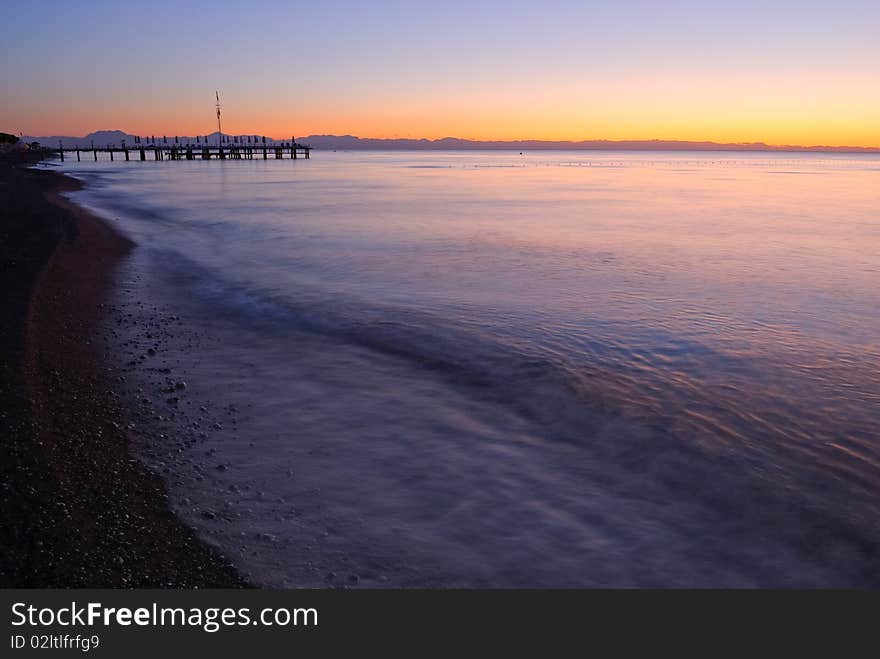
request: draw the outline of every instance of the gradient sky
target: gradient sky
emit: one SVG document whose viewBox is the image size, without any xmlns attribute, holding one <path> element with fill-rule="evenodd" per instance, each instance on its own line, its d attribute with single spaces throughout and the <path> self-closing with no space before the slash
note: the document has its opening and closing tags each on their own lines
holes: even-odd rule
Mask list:
<svg viewBox="0 0 880 659">
<path fill-rule="evenodd" d="M 480 139 L 674 139 L 809 144 L 880 146 L 880 0 L 677 1 L 532 1 L 354 2 L 214 1 L 3 0 L 0 130 L 33 135 L 81 135 L 97 129 L 119 129 L 138 134 L 199 134 L 214 131 L 213 92 L 220 88 L 224 104 L 224 132 L 265 134 L 277 137 L 326 133 L 379 137 L 458 137 Z"/>
</svg>

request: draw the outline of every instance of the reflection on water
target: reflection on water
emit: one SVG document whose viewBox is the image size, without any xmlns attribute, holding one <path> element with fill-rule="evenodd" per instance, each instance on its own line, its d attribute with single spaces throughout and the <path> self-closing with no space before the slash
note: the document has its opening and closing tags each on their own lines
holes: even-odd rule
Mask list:
<svg viewBox="0 0 880 659">
<path fill-rule="evenodd" d="M 114 218 L 140 245 L 122 274 L 123 289 L 145 303 L 186 318 L 202 338 L 185 346 L 171 341 L 159 356 L 188 377 L 187 400 L 200 406 L 220 399 L 242 411 L 234 429 L 223 428 L 187 448 L 170 475 L 181 512 L 261 583 L 321 586 L 332 572 L 371 585 L 878 585 L 880 462 L 880 162 L 878 156 L 704 153 L 318 153 L 309 161 L 73 163 L 66 167 L 90 183 L 76 198 Z M 197 513 L 208 508 L 227 511 L 216 520 Z M 204 470 L 218 460 L 228 469 Z"/>
</svg>

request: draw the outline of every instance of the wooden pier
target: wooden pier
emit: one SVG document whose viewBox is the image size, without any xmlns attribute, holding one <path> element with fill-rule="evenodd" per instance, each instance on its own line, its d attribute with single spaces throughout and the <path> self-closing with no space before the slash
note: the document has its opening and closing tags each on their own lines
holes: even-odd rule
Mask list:
<svg viewBox="0 0 880 659">
<path fill-rule="evenodd" d="M 75 157 L 78 162 L 91 156 L 94 161 L 98 161 L 100 153 L 103 159 L 115 160 L 115 156 L 124 161 L 137 160 L 143 161 L 186 160 L 208 160 L 215 159 L 224 160 L 285 159 L 310 158 L 311 147 L 299 144 L 294 141 L 288 142 L 258 143 L 230 143 L 209 145 L 204 143 L 169 144 L 143 143 L 130 146 L 125 144 L 115 145 L 80 147 L 65 147 L 61 143 L 55 151 L 63 162 L 66 157 Z"/>
</svg>

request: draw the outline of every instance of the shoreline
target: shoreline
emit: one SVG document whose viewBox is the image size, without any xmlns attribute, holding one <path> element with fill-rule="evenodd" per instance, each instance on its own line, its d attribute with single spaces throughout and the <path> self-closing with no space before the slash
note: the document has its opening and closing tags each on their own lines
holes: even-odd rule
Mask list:
<svg viewBox="0 0 880 659">
<path fill-rule="evenodd" d="M 108 223 L 63 197 L 61 193 L 78 188 L 79 182 L 63 174 L 3 165 L 1 184 L 4 288 L 14 293 L 4 304 L 1 399 L 6 410 L 0 420 L 7 427 L 0 454 L 2 460 L 4 527 L 0 540 L 0 584 L 21 587 L 156 587 L 191 588 L 248 586 L 229 561 L 197 537 L 171 510 L 165 481 L 133 456 L 127 431 L 128 410 L 118 390 L 123 378 L 102 354 L 100 325 L 116 267 L 134 246 Z"/>
</svg>

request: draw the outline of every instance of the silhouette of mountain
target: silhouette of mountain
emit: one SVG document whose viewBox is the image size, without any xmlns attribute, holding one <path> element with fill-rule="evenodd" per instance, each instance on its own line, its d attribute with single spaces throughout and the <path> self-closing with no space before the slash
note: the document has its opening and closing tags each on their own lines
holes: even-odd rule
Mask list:
<svg viewBox="0 0 880 659">
<path fill-rule="evenodd" d="M 479 141 L 448 137 L 433 140 L 421 139 L 387 139 L 361 138 L 350 135 L 311 135 L 300 140 L 317 149 L 356 150 L 609 150 L 694 151 L 782 151 L 855 152 L 880 153 L 880 147 L 772 145 L 761 143 L 719 143 L 708 141 L 676 141 L 672 140 L 620 141 L 600 140 L 578 141 L 515 140 L 511 141 Z"/>
<path fill-rule="evenodd" d="M 362 138 L 350 135 L 311 135 L 297 138 L 298 143 L 325 150 L 572 150 L 583 150 L 712 151 L 799 152 L 829 152 L 880 153 L 880 147 L 811 145 L 770 145 L 761 142 L 743 143 L 721 143 L 705 141 L 647 140 L 642 141 L 626 140 L 549 141 L 545 140 L 481 141 L 449 137 L 432 140 L 403 138 L 399 139 L 371 138 Z M 60 141 L 66 148 L 89 147 L 93 142 L 96 146 L 119 145 L 124 141 L 129 147 L 135 144 L 135 136 L 119 130 L 102 130 L 80 137 L 63 136 L 23 137 L 26 142 L 36 141 L 46 146 L 56 146 Z M 157 143 L 173 143 L 176 137 L 180 143 L 196 142 L 196 136 L 142 136 L 142 141 L 148 142 L 154 138 Z M 216 131 L 205 136 L 199 136 L 200 141 L 207 139 L 209 143 L 216 144 L 219 138 Z M 265 138 L 268 144 L 290 142 L 290 137 L 279 139 Z M 251 139 L 262 137 L 252 134 Z"/>
</svg>

